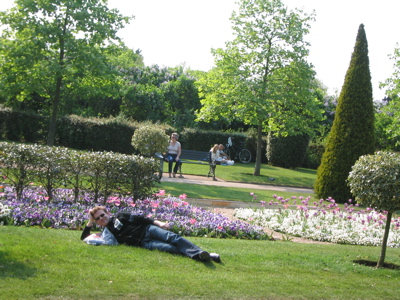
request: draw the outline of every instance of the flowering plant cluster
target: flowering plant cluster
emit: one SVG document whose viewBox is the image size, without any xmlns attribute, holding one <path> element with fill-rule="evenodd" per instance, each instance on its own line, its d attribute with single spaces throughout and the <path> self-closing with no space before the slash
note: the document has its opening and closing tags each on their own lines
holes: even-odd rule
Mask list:
<svg viewBox="0 0 400 300">
<path fill-rule="evenodd" d="M 341 209 L 332 197 L 326 200 L 322 199 L 317 202 L 310 203 L 310 198 L 294 197 L 285 199 L 274 195 L 275 200 L 268 202 L 260 201 L 262 205 L 262 209 L 237 209 L 234 214 L 240 219 L 245 220 L 253 224 L 269 228 L 278 232 L 319 241 L 323 241 L 347 244 L 380 246 L 382 243 L 387 212 L 383 212 L 377 211 L 371 208 L 362 209 L 356 204 L 352 204 L 351 199 Z M 387 246 L 392 247 L 400 247 L 400 217 L 392 218 Z M 251 193 L 254 199 L 255 194 Z"/>
<path fill-rule="evenodd" d="M 7 223 L 8 218 L 10 218 L 11 213 L 11 209 L 7 206 L 0 203 L 0 225 L 4 225 L 4 223 Z"/>
<path fill-rule="evenodd" d="M 242 221 L 232 221 L 218 213 L 207 209 L 194 206 L 185 201 L 186 195 L 182 195 L 178 198 L 167 195 L 161 190 L 152 197 L 134 201 L 132 197 L 112 195 L 106 201 L 107 208 L 114 214 L 121 210 L 144 215 L 168 222 L 172 231 L 188 236 L 201 236 L 227 238 L 254 239 L 270 239 L 260 226 L 251 225 Z M 103 205 L 102 202 L 95 201 L 93 195 L 88 192 L 82 192 L 77 203 L 75 199 L 74 192 L 68 189 L 57 189 L 52 201 L 50 202 L 45 191 L 40 188 L 31 188 L 24 190 L 22 197 L 18 201 L 14 188 L 6 187 L 0 194 L 0 204 L 10 207 L 10 224 L 21 226 L 37 226 L 49 228 L 82 229 L 88 220 L 88 210 L 96 205 Z"/>
</svg>

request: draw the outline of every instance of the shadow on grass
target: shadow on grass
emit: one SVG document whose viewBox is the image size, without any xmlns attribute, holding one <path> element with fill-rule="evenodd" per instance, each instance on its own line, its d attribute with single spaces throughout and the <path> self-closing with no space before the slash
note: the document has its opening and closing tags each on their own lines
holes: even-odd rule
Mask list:
<svg viewBox="0 0 400 300">
<path fill-rule="evenodd" d="M 15 260 L 10 257 L 5 253 L 1 251 L 0 252 L 0 278 L 4 278 L 8 277 L 13 278 L 26 279 L 35 275 L 36 271 L 36 269 L 28 266 L 27 264 L 29 261 L 28 259 L 26 263 L 19 261 Z"/>
<path fill-rule="evenodd" d="M 377 261 L 373 261 L 361 259 L 362 260 L 355 260 L 352 262 L 356 263 L 370 267 L 376 267 L 377 265 Z M 384 264 L 382 268 L 398 270 L 400 270 L 400 265 L 398 265 L 390 263 L 384 263 Z"/>
</svg>

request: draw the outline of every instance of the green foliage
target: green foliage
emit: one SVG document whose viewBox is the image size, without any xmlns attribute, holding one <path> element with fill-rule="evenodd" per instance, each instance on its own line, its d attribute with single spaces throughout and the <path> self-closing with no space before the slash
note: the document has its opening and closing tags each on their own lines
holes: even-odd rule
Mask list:
<svg viewBox="0 0 400 300">
<path fill-rule="evenodd" d="M 131 144 L 131 138 L 137 126 L 137 123 L 118 118 L 86 118 L 73 115 L 60 118 L 57 127 L 57 144 L 72 148 L 84 150 L 103 151 L 110 151 L 128 154 L 134 153 L 134 150 Z"/>
<path fill-rule="evenodd" d="M 355 196 L 355 200 L 363 206 L 370 207 L 391 212 L 395 212 L 400 209 L 400 155 L 397 153 L 379 151 L 373 155 L 365 155 L 360 157 L 356 162 L 349 173 L 348 180 L 351 192 Z"/>
<path fill-rule="evenodd" d="M 199 80 L 199 89 L 201 93 L 203 106 L 197 115 L 199 120 L 208 121 L 220 118 L 230 120 L 242 120 L 244 124 L 257 126 L 257 162 L 254 175 L 259 175 L 261 159 L 262 131 L 267 132 L 273 131 L 283 134 L 297 134 L 314 132 L 317 120 L 322 119 L 322 111 L 319 107 L 320 102 L 312 92 L 314 85 L 314 72 L 311 65 L 306 60 L 308 53 L 308 44 L 303 37 L 309 32 L 310 22 L 314 20 L 314 13 L 309 15 L 298 9 L 289 11 L 280 0 L 269 1 L 263 0 L 244 0 L 239 2 L 240 6 L 239 11 L 233 13 L 231 18 L 235 37 L 234 41 L 226 43 L 226 49 L 219 49 L 213 50 L 216 67 Z"/>
<path fill-rule="evenodd" d="M 46 146 L 8 143 L 2 142 L 0 146 L 0 172 L 16 189 L 18 199 L 24 190 L 31 182 L 40 183 L 45 189 L 51 202 L 55 189 L 67 186 L 73 186 L 76 200 L 81 190 L 90 188 L 94 191 L 96 200 L 103 197 L 105 203 L 106 198 L 113 192 L 131 194 L 135 199 L 151 194 L 153 186 L 158 179 L 156 174 L 159 170 L 159 162 L 153 159 L 132 155 L 127 155 L 110 152 L 79 152 L 61 147 L 50 147 Z"/>
<path fill-rule="evenodd" d="M 308 146 L 306 155 L 305 160 L 302 165 L 302 167 L 306 168 L 317 169 L 318 167 L 321 163 L 322 156 L 325 150 L 325 146 L 319 143 L 312 143 Z"/>
<path fill-rule="evenodd" d="M 17 199 L 20 199 L 23 191 L 29 184 L 33 178 L 32 173 L 35 167 L 33 167 L 36 163 L 36 152 L 38 152 L 41 147 L 37 145 L 17 144 L 1 142 L 0 145 L 0 160 L 1 172 L 4 177 L 9 181 L 10 181 L 15 188 L 17 196 Z"/>
<path fill-rule="evenodd" d="M 393 60 L 393 64 L 394 70 L 392 76 L 385 81 L 385 82 L 381 84 L 381 87 L 387 89 L 386 94 L 387 95 L 392 99 L 398 100 L 398 98 L 400 94 L 400 49 L 399 44 L 397 44 L 393 54 L 389 57 Z M 396 136 L 400 135 L 399 131 L 398 133 L 397 131 Z"/>
<path fill-rule="evenodd" d="M 360 204 L 380 210 L 388 211 L 380 258 L 377 264 L 377 268 L 383 266 L 385 258 L 390 225 L 393 213 L 400 209 L 400 155 L 397 153 L 383 152 L 378 151 L 375 155 L 369 155 L 361 156 L 357 161 L 349 174 L 348 181 L 350 189 L 355 198 Z"/>
<path fill-rule="evenodd" d="M 27 111 L 20 111 L 6 107 L 0 106 L 0 138 L 15 141 L 36 142 L 45 140 L 45 132 L 47 132 L 47 118 L 42 117 L 35 113 Z"/>
<path fill-rule="evenodd" d="M 107 64 L 103 49 L 119 40 L 115 33 L 128 22 L 129 18 L 121 16 L 116 10 L 110 10 L 102 0 L 86 1 L 64 0 L 54 1 L 50 0 L 36 1 L 17 0 L 15 6 L 8 11 L 0 13 L 0 22 L 5 25 L 0 41 L 0 55 L 6 59 L 1 60 L 0 67 L 0 87 L 4 95 L 12 101 L 18 100 L 22 101 L 30 99 L 34 94 L 51 100 L 52 110 L 48 140 L 49 145 L 54 145 L 55 129 L 59 109 L 62 104 L 62 99 L 66 99 L 78 89 L 82 95 L 89 93 L 93 95 L 110 92 L 114 89 L 114 84 L 117 80 L 113 71 Z"/>
<path fill-rule="evenodd" d="M 163 153 L 167 152 L 167 148 L 169 143 L 169 137 L 164 130 L 157 126 L 151 125 L 146 125 L 135 130 L 134 134 L 132 138 L 132 146 L 136 149 L 143 155 L 150 157 L 157 153 Z"/>
<path fill-rule="evenodd" d="M 157 122 L 161 120 L 166 123 L 176 128 L 179 132 L 185 127 L 194 127 L 195 111 L 201 107 L 197 88 L 194 84 L 196 79 L 190 70 L 185 70 L 181 67 L 175 68 L 160 68 L 156 65 L 149 67 L 124 68 L 121 72 L 125 82 L 125 88 L 121 106 L 121 113 L 131 117 L 138 121 L 148 121 Z"/>
<path fill-rule="evenodd" d="M 42 146 L 38 147 L 36 145 L 33 153 L 31 154 L 35 156 L 35 160 L 31 166 L 32 170 L 32 180 L 38 183 L 43 186 L 46 191 L 50 202 L 53 198 L 53 193 L 54 189 L 66 184 L 66 170 L 65 165 L 68 158 L 68 149 L 63 147 L 46 147 Z"/>
<path fill-rule="evenodd" d="M 295 169 L 301 166 L 305 158 L 308 146 L 309 140 L 309 136 L 303 134 L 303 135 L 280 137 L 275 136 L 271 133 L 269 133 L 268 138 L 267 149 L 266 153 L 268 161 L 271 165 L 287 168 Z"/>
<path fill-rule="evenodd" d="M 325 198 L 332 197 L 339 203 L 344 203 L 351 198 L 350 190 L 346 183 L 347 178 L 351 168 L 360 156 L 373 153 L 375 150 L 374 119 L 374 109 L 372 99 L 372 92 L 371 77 L 369 67 L 368 46 L 363 24 L 361 24 L 358 31 L 356 42 L 349 67 L 347 71 L 344 84 L 338 100 L 338 104 L 334 121 L 322 159 L 321 164 L 318 169 L 318 175 L 315 187 L 315 191 L 320 198 Z"/>
</svg>

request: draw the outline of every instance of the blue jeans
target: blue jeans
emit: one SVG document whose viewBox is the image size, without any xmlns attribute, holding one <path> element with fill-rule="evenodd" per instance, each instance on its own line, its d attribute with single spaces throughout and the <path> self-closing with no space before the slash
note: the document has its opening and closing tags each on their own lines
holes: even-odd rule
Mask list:
<svg viewBox="0 0 400 300">
<path fill-rule="evenodd" d="M 173 172 L 176 173 L 178 172 L 178 168 L 181 163 L 181 161 L 180 160 L 176 161 L 177 154 L 167 154 L 168 162 L 168 172 L 171 173 L 172 173 L 172 167 L 174 162 L 175 162 L 175 166 L 174 167 Z"/>
<path fill-rule="evenodd" d="M 170 253 L 177 254 L 181 254 L 187 256 L 191 258 L 195 258 L 199 253 L 203 251 L 201 248 L 175 233 L 161 228 L 155 225 L 147 226 L 145 235 L 140 245 L 142 247 L 151 250 L 157 250 Z"/>
</svg>

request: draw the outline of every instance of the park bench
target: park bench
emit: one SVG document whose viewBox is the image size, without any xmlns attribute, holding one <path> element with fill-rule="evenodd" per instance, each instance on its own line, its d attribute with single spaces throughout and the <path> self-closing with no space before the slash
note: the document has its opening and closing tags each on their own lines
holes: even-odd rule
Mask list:
<svg viewBox="0 0 400 300">
<path fill-rule="evenodd" d="M 216 180 L 215 176 L 215 172 L 216 166 L 219 162 L 212 161 L 211 156 L 211 152 L 199 151 L 182 149 L 181 152 L 180 158 L 181 162 L 181 164 L 178 169 L 179 175 L 180 173 L 179 177 L 183 177 L 182 174 L 182 165 L 185 164 L 196 164 L 205 165 L 209 167 L 209 169 L 207 177 L 213 176 L 213 180 Z"/>
</svg>

